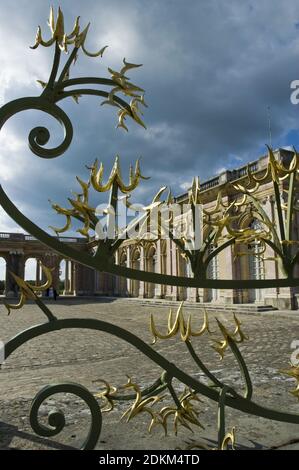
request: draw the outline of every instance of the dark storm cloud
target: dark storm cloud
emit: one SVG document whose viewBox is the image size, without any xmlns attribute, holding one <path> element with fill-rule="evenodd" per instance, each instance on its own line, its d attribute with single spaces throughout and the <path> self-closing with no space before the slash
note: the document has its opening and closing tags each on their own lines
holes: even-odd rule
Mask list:
<svg viewBox="0 0 299 470">
<path fill-rule="evenodd" d="M 49 209 L 48 198 L 63 205 L 72 190 L 76 190 L 75 174 L 86 178 L 88 173 L 85 167 L 97 157 L 103 160 L 108 173 L 116 153 L 120 154 L 124 177 L 128 174 L 128 165 L 141 155 L 143 174 L 152 176 L 136 194 L 144 203 L 164 184 L 171 185 L 175 193 L 181 192 L 195 174 L 205 179 L 223 168 L 236 167 L 256 158 L 264 151 L 264 144 L 269 142 L 267 107 L 271 108 L 272 139 L 275 147 L 298 143 L 298 108 L 290 103 L 290 81 L 299 78 L 299 5 L 297 1 L 266 0 L 257 2 L 209 0 L 177 0 L 93 1 L 81 2 L 60 0 L 70 30 L 75 14 L 82 14 L 82 24 L 92 21 L 88 43 L 89 50 L 110 44 L 102 59 L 89 59 L 81 55 L 72 72 L 72 76 L 108 76 L 107 67 L 120 68 L 122 59 L 144 64 L 142 68 L 132 71 L 129 75 L 133 82 L 145 88 L 148 107 L 144 113 L 147 131 L 128 121 L 129 133 L 115 127 L 117 114 L 113 108 L 101 107 L 99 98 L 82 98 L 78 106 L 71 100 L 61 105 L 71 118 L 74 126 L 74 140 L 69 150 L 61 157 L 52 161 L 39 160 L 21 145 L 7 144 L 0 152 L 2 172 L 5 176 L 3 185 L 29 216 L 44 227 L 58 222 Z M 27 45 L 33 43 L 36 26 L 40 24 L 47 38 L 48 2 L 5 1 L 1 2 L 0 12 L 2 50 L 1 57 L 6 71 L 1 77 L 5 101 L 22 96 L 38 94 L 35 78 L 47 80 L 51 65 L 52 50 L 39 47 L 36 51 L 28 50 Z M 26 113 L 26 117 L 20 115 L 7 124 L 10 138 L 25 143 L 29 130 L 37 124 L 54 125 L 50 120 L 33 113 Z M 53 146 L 63 137 L 57 125 L 52 130 Z M 7 36 L 12 29 L 11 44 L 9 49 Z M 15 165 L 15 171 L 9 170 L 9 165 Z M 290 132 L 295 142 L 288 141 Z M 13 158 L 7 158 L 13 150 Z"/>
</svg>

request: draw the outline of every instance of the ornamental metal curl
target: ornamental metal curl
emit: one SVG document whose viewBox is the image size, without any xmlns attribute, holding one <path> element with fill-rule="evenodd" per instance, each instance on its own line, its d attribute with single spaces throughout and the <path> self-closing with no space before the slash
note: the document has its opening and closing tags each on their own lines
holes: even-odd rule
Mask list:
<svg viewBox="0 0 299 470">
<path fill-rule="evenodd" d="M 129 78 L 125 75 L 128 70 L 142 66 L 138 64 L 133 64 L 123 61 L 124 65 L 118 73 L 109 68 L 112 79 L 96 77 L 70 78 L 70 68 L 77 59 L 80 48 L 87 55 L 91 57 L 102 56 L 107 45 L 97 53 L 88 53 L 84 46 L 90 24 L 80 33 L 79 17 L 77 18 L 73 32 L 69 35 L 65 34 L 63 13 L 59 7 L 57 20 L 55 24 L 54 11 L 51 7 L 49 22 L 52 38 L 48 41 L 43 41 L 39 27 L 33 50 L 40 45 L 48 47 L 55 44 L 55 50 L 52 69 L 48 82 L 37 80 L 44 90 L 39 97 L 28 97 L 15 100 L 3 106 L 0 115 L 0 129 L 9 118 L 20 112 L 31 109 L 39 110 L 48 114 L 55 118 L 64 130 L 64 138 L 62 143 L 54 148 L 44 148 L 50 138 L 50 133 L 47 128 L 39 126 L 31 130 L 28 138 L 29 146 L 33 153 L 42 158 L 54 158 L 63 154 L 71 144 L 73 135 L 73 129 L 71 121 L 64 111 L 56 104 L 68 97 L 73 97 L 77 103 L 82 95 L 92 95 L 107 98 L 102 104 L 111 104 L 119 109 L 119 122 L 117 127 L 122 127 L 128 130 L 124 123 L 125 117 L 130 117 L 139 124 L 146 127 L 140 117 L 139 103 L 145 106 L 143 89 L 131 83 Z M 67 52 L 67 45 L 73 45 L 72 52 L 63 67 L 59 77 L 57 77 L 60 65 L 61 51 Z M 101 85 L 112 87 L 111 91 L 81 88 L 73 89 L 74 86 L 88 85 Z M 132 98 L 130 104 L 115 94 L 119 93 Z"/>
<path fill-rule="evenodd" d="M 102 416 L 101 409 L 95 397 L 83 386 L 75 383 L 58 383 L 60 384 L 49 385 L 40 390 L 32 401 L 30 412 L 30 423 L 32 428 L 37 435 L 44 437 L 52 437 L 62 432 L 66 424 L 65 417 L 61 411 L 53 411 L 49 413 L 48 418 L 49 428 L 39 422 L 38 413 L 41 406 L 45 400 L 54 395 L 60 393 L 69 393 L 75 395 L 83 400 L 87 405 L 91 414 L 91 423 L 88 435 L 81 447 L 82 450 L 92 450 L 97 443 L 101 433 L 102 423 Z"/>
</svg>

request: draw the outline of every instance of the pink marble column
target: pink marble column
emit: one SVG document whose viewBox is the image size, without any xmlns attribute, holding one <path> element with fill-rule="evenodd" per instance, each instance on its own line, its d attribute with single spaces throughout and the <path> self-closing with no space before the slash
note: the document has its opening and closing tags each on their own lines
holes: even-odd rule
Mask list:
<svg viewBox="0 0 299 470">
<path fill-rule="evenodd" d="M 121 280 L 120 276 L 115 276 L 115 280 L 114 289 L 113 295 L 118 296 L 122 295 L 121 294 Z M 119 254 L 118 250 L 115 254 L 115 264 L 118 265 L 119 265 Z"/>
<path fill-rule="evenodd" d="M 129 269 L 130 268 L 132 267 L 131 262 L 131 253 L 130 246 L 127 246 L 126 253 L 127 254 L 126 265 Z M 127 284 L 127 291 L 129 296 L 133 295 L 132 294 L 132 283 L 133 281 L 129 279 L 126 280 Z"/>
<path fill-rule="evenodd" d="M 222 279 L 234 279 L 234 262 L 233 260 L 234 254 L 231 246 L 222 251 L 218 254 L 219 278 Z M 234 291 L 229 289 L 220 290 L 220 301 L 227 303 L 233 303 L 234 299 Z"/>
<path fill-rule="evenodd" d="M 162 273 L 161 253 L 161 240 L 158 240 L 156 246 L 156 256 L 155 271 L 160 274 Z M 162 285 L 160 284 L 156 284 L 155 287 L 155 298 L 162 298 Z"/>
<path fill-rule="evenodd" d="M 144 246 L 141 246 L 140 249 L 140 270 L 144 271 L 145 270 L 146 270 L 145 250 Z M 139 284 L 139 296 L 140 298 L 144 298 L 145 296 L 145 283 L 140 281 Z"/>
<path fill-rule="evenodd" d="M 172 273 L 172 256 L 171 243 L 170 239 L 167 239 L 166 242 L 166 273 L 167 275 L 171 275 Z M 172 286 L 168 285 L 167 285 L 166 289 L 166 293 L 165 297 L 168 299 L 172 299 Z"/>
<path fill-rule="evenodd" d="M 172 263 L 172 275 L 177 276 L 179 275 L 178 262 L 178 255 L 176 245 L 172 242 L 171 241 L 171 245 Z M 172 289 L 172 296 L 173 300 L 177 300 L 178 298 L 178 288 L 177 286 L 173 286 Z"/>
</svg>

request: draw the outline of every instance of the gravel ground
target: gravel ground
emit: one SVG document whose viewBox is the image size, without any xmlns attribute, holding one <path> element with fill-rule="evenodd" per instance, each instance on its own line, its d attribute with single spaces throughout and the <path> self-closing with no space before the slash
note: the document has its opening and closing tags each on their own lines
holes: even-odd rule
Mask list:
<svg viewBox="0 0 299 470">
<path fill-rule="evenodd" d="M 0 370 L 0 449 L 59 449 L 80 447 L 86 438 L 90 423 L 90 413 L 84 402 L 74 395 L 66 394 L 56 394 L 44 402 L 39 410 L 40 422 L 46 424 L 48 413 L 57 409 L 64 412 L 67 424 L 61 433 L 50 438 L 39 437 L 32 430 L 29 421 L 29 413 L 32 399 L 46 385 L 61 382 L 76 382 L 96 393 L 97 385 L 93 382 L 98 378 L 103 379 L 115 386 L 125 384 L 129 375 L 142 388 L 154 382 L 162 372 L 160 368 L 127 343 L 113 336 L 92 330 L 73 329 L 48 333 L 26 343 L 10 356 Z M 295 384 L 294 380 L 281 374 L 278 370 L 288 367 L 293 350 L 291 346 L 292 341 L 299 340 L 299 312 L 270 312 L 262 314 L 239 314 L 243 329 L 250 338 L 240 346 L 249 369 L 254 387 L 253 401 L 269 407 L 299 414 L 299 402 L 289 393 Z M 147 430 L 150 420 L 149 413 L 141 413 L 128 423 L 120 417 L 128 407 L 128 403 L 122 402 L 110 413 L 103 413 L 103 427 L 97 448 L 102 450 L 119 449 L 184 449 L 190 444 L 204 443 L 214 446 L 217 438 L 217 403 L 204 398 L 197 406 L 200 411 L 199 419 L 206 429 L 193 428 L 194 433 L 180 427 L 177 437 L 169 420 L 169 435 L 165 438 L 162 427 L 155 427 L 150 435 Z M 71 300 L 47 301 L 53 313 L 59 318 L 92 318 L 104 320 L 125 328 L 150 344 L 149 317 L 153 312 L 159 329 L 165 332 L 169 307 L 148 305 L 122 299 L 107 301 L 84 301 L 75 299 Z M 299 448 L 299 426 L 266 420 L 228 409 L 226 426 L 228 431 L 235 425 L 237 445 L 241 448 Z M 203 361 L 218 378 L 242 392 L 243 384 L 238 367 L 231 353 L 227 353 L 222 361 L 212 348 L 209 334 L 192 340 L 192 344 Z M 21 331 L 36 324 L 44 322 L 46 318 L 36 305 L 30 304 L 8 315 L 4 306 L 0 305 L 0 339 L 5 342 Z M 177 337 L 167 340 L 160 340 L 152 347 L 181 369 L 188 372 L 205 383 L 209 383 L 193 362 L 183 342 Z M 234 326 L 233 315 L 229 313 L 217 313 L 217 317 L 230 329 Z M 195 329 L 200 327 L 202 320 L 202 310 L 190 309 Z M 221 338 L 214 318 L 215 314 L 210 312 L 211 327 L 217 338 Z M 171 403 L 167 396 L 163 402 L 156 405 L 157 409 Z M 183 390 L 182 384 L 173 382 L 178 393 Z"/>
</svg>

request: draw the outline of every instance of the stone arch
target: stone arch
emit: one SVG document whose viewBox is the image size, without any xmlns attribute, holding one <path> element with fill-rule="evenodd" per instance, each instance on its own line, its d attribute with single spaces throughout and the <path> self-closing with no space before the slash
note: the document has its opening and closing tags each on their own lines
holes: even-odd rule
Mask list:
<svg viewBox="0 0 299 470">
<path fill-rule="evenodd" d="M 41 283 L 42 278 L 42 274 L 40 262 L 40 257 L 30 254 L 25 257 L 24 279 L 26 281 L 33 281 L 35 285 L 40 285 Z"/>
<path fill-rule="evenodd" d="M 58 276 L 59 274 L 59 295 L 76 295 L 77 290 L 76 281 L 76 263 L 69 259 L 65 258 L 60 258 L 59 261 Z"/>
<path fill-rule="evenodd" d="M 56 293 L 59 293 L 59 269 L 60 261 L 62 258 L 61 256 L 55 253 L 51 252 L 45 252 L 44 254 L 40 256 L 41 263 L 48 268 L 51 269 L 52 281 L 52 286 L 56 291 Z M 43 284 L 46 280 L 46 276 L 41 270 L 42 282 Z M 47 291 L 46 294 L 47 296 Z"/>
</svg>

